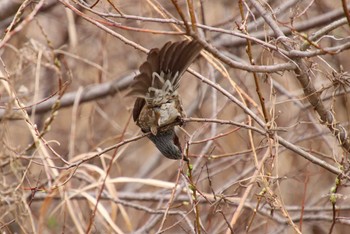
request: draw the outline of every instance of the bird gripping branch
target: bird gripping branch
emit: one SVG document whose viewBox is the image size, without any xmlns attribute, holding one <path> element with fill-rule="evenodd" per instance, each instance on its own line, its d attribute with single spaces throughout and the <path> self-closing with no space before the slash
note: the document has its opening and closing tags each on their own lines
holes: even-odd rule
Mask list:
<svg viewBox="0 0 350 234">
<path fill-rule="evenodd" d="M 174 129 L 175 127 L 173 123 L 180 122 L 185 115 L 181 102 L 180 97 L 177 92 L 181 78 L 183 74 L 195 59 L 203 47 L 196 41 L 185 40 L 177 42 L 168 42 L 160 49 L 157 48 L 151 49 L 147 57 L 147 61 L 140 66 L 140 74 L 135 76 L 131 94 L 137 97 L 134 105 L 133 114 L 133 118 L 136 123 L 144 133 L 151 132 L 148 137 L 165 157 L 176 160 L 182 158 L 182 151 L 180 143 Z"/>
</svg>

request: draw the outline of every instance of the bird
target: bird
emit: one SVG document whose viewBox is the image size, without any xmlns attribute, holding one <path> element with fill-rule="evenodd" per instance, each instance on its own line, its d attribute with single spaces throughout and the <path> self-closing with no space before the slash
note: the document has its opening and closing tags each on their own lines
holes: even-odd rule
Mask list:
<svg viewBox="0 0 350 234">
<path fill-rule="evenodd" d="M 187 157 L 183 157 L 181 145 L 178 137 L 175 132 L 175 125 L 180 125 L 183 119 L 186 115 L 183 109 L 180 96 L 177 91 L 179 87 L 182 76 L 187 69 L 197 57 L 202 49 L 202 45 L 195 40 L 184 40 L 175 42 L 168 41 L 162 48 L 154 48 L 149 51 L 146 61 L 139 67 L 139 74 L 135 76 L 130 94 L 136 97 L 133 109 L 133 120 L 143 133 L 151 132 L 147 136 L 154 144 L 163 155 L 167 158 L 175 160 L 183 159 L 188 161 Z"/>
</svg>

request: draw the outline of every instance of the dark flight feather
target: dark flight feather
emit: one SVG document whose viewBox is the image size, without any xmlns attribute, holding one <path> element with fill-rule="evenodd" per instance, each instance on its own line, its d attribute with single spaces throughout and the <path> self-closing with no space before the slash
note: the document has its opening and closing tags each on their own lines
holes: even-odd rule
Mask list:
<svg viewBox="0 0 350 234">
<path fill-rule="evenodd" d="M 141 97 L 145 97 L 148 91 L 149 87 L 153 87 L 158 89 L 162 89 L 163 83 L 157 78 L 153 79 L 153 73 L 155 72 L 160 75 L 161 71 L 165 74 L 171 73 L 171 76 L 167 77 L 171 82 L 174 86 L 174 91 L 179 87 L 179 83 L 183 74 L 198 55 L 203 47 L 196 41 L 185 40 L 178 42 L 167 42 L 160 50 L 156 48 L 155 49 L 151 49 L 147 57 L 147 61 L 143 63 L 140 67 L 140 74 L 134 78 L 133 89 L 129 94 Z M 176 73 L 178 73 L 178 77 L 174 77 Z"/>
</svg>

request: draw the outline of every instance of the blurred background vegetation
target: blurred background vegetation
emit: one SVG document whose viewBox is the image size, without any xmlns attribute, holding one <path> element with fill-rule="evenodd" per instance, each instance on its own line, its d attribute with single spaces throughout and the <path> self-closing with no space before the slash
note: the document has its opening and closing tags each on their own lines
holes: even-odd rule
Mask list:
<svg viewBox="0 0 350 234">
<path fill-rule="evenodd" d="M 296 233 L 350 233 L 349 172 L 349 84 L 350 18 L 345 1 L 309 0 L 266 1 L 188 0 L 174 1 L 152 0 L 143 1 L 89 0 L 85 1 L 63 0 L 2 0 L 0 4 L 0 202 L 0 225 L 2 233 Z M 177 128 L 181 143 L 193 166 L 191 173 L 184 162 L 170 160 L 163 157 L 133 122 L 131 116 L 134 98 L 126 95 L 135 76 L 149 49 L 161 46 L 167 42 L 194 38 L 198 37 L 206 48 L 182 79 L 179 92 L 188 117 L 184 126 Z M 187 31 L 182 19 L 196 24 Z"/>
</svg>

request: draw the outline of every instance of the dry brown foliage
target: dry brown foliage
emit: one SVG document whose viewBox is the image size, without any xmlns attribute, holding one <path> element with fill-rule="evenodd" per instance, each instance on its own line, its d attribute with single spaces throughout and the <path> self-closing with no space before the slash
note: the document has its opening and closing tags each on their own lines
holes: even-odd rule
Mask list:
<svg viewBox="0 0 350 234">
<path fill-rule="evenodd" d="M 2 233 L 350 233 L 349 170 L 350 141 L 348 136 L 350 112 L 349 92 L 350 18 L 346 1 L 309 0 L 266 1 L 246 0 L 231 1 L 223 0 L 214 1 L 104 0 L 27 0 L 23 1 L 1 0 L 0 7 L 0 205 L 0 229 Z M 204 47 L 200 57 L 183 77 L 179 91 L 188 117 L 183 127 L 177 128 L 185 153 L 190 159 L 190 164 L 164 158 L 132 121 L 131 114 L 134 98 L 127 96 L 131 81 L 149 49 L 162 46 L 166 42 L 186 39 L 197 39 Z"/>
</svg>

